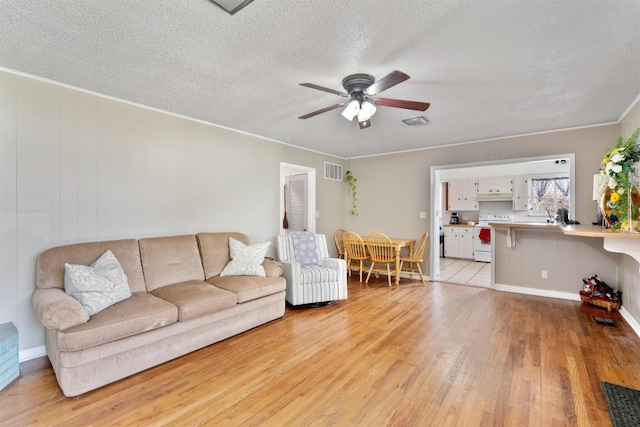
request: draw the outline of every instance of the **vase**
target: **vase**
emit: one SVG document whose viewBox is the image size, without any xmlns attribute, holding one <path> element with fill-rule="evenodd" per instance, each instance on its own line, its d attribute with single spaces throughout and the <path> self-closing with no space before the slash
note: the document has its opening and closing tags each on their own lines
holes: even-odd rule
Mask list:
<svg viewBox="0 0 640 427">
<path fill-rule="evenodd" d="M 629 190 L 627 192 L 627 231 L 636 233 L 640 231 L 640 219 L 638 215 L 640 210 L 640 194 L 637 188 L 634 184 L 634 182 L 630 182 Z"/>
</svg>

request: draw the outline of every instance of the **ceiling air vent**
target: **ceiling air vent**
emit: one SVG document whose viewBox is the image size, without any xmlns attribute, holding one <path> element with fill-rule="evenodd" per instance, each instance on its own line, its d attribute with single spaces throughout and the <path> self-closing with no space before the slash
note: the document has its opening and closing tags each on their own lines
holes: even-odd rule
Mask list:
<svg viewBox="0 0 640 427">
<path fill-rule="evenodd" d="M 338 181 L 342 181 L 342 165 L 338 164 L 328 163 L 330 162 L 324 162 L 324 175 L 325 179 L 335 180 Z"/>
<path fill-rule="evenodd" d="M 429 123 L 429 120 L 424 116 L 418 116 L 420 117 L 409 118 L 411 119 L 402 120 L 403 122 L 409 126 L 418 126 L 425 125 Z"/>
<path fill-rule="evenodd" d="M 245 7 L 254 0 L 211 0 L 212 2 L 220 7 L 232 15 L 239 11 Z"/>
</svg>

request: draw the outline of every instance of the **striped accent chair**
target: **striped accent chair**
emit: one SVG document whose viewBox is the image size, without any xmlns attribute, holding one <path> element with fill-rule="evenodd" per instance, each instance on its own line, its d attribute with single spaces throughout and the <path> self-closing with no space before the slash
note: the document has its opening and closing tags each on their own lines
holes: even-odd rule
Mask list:
<svg viewBox="0 0 640 427">
<path fill-rule="evenodd" d="M 294 306 L 325 303 L 337 300 L 347 299 L 347 276 L 346 263 L 344 259 L 333 258 L 329 257 L 326 239 L 325 235 L 308 232 L 299 232 L 295 231 L 278 236 L 278 257 L 284 268 L 283 276 L 286 280 L 286 301 Z"/>
</svg>

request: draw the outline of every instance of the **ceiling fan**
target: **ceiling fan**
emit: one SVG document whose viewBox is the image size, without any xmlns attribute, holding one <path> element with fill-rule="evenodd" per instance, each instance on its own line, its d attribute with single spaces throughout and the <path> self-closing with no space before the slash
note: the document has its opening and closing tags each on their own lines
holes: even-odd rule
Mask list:
<svg viewBox="0 0 640 427">
<path fill-rule="evenodd" d="M 410 76 L 400 71 L 396 70 L 378 80 L 368 74 L 354 74 L 346 77 L 341 81 L 346 93 L 310 83 L 301 83 L 302 86 L 327 92 L 349 98 L 347 101 L 318 110 L 299 117 L 299 119 L 307 119 L 315 116 L 347 105 L 341 114 L 350 121 L 357 117 L 360 130 L 371 126 L 370 118 L 376 113 L 376 105 L 390 107 L 424 111 L 429 108 L 430 103 L 376 97 L 376 95 L 410 78 Z"/>
</svg>

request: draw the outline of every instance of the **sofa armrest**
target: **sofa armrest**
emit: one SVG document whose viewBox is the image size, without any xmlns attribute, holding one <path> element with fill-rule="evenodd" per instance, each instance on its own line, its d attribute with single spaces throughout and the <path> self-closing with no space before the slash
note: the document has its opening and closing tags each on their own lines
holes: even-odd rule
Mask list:
<svg viewBox="0 0 640 427">
<path fill-rule="evenodd" d="M 49 288 L 47 289 L 36 289 L 32 295 L 32 304 L 39 319 L 45 328 L 49 329 L 62 330 L 87 322 L 90 318 L 80 303 L 72 297 L 67 294 L 63 289 L 57 288 Z"/>
<path fill-rule="evenodd" d="M 263 260 L 263 266 L 267 277 L 280 277 L 283 273 L 283 266 L 281 262 L 270 260 Z"/>
</svg>

